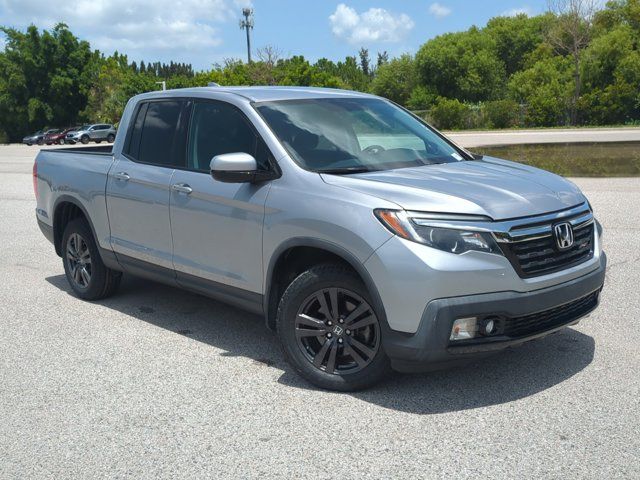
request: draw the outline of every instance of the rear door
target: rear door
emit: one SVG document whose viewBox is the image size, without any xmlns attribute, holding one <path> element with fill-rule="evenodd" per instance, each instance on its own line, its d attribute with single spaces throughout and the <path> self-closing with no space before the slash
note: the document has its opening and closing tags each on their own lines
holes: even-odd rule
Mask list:
<svg viewBox="0 0 640 480">
<path fill-rule="evenodd" d="M 190 288 L 211 291 L 216 289 L 214 282 L 218 284 L 218 293 L 239 294 L 247 306 L 262 293 L 262 232 L 266 198 L 270 183 L 225 183 L 214 180 L 210 174 L 209 164 L 214 155 L 226 153 L 245 152 L 254 156 L 261 168 L 268 169 L 275 168 L 275 163 L 271 157 L 266 146 L 247 119 L 237 107 L 223 101 L 197 100 L 193 103 L 188 143 L 187 170 L 176 170 L 172 180 L 171 205 L 171 224 L 174 246 L 173 261 L 179 283 Z"/>
<path fill-rule="evenodd" d="M 107 185 L 107 203 L 111 235 L 111 244 L 120 262 L 127 270 L 134 272 L 139 268 L 148 269 L 150 264 L 157 266 L 160 273 L 169 277 L 174 277 L 172 258 L 172 243 L 169 214 L 170 184 L 176 167 L 185 167 L 187 104 L 184 100 L 163 100 L 141 103 L 134 114 L 135 119 L 126 139 L 122 154 L 118 156 L 109 173 Z"/>
</svg>

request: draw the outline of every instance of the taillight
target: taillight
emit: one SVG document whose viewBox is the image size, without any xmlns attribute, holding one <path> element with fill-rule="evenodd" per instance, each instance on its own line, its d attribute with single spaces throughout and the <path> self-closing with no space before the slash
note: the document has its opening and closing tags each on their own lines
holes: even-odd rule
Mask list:
<svg viewBox="0 0 640 480">
<path fill-rule="evenodd" d="M 37 201 L 38 199 L 37 178 L 37 162 L 34 161 L 32 172 L 33 172 L 33 184 L 34 194 Z"/>
</svg>

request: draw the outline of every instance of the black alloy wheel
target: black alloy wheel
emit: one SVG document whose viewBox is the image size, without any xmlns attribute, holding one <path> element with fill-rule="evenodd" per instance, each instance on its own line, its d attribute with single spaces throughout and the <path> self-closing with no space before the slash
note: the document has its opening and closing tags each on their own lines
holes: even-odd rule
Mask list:
<svg viewBox="0 0 640 480">
<path fill-rule="evenodd" d="M 315 292 L 303 302 L 298 312 L 295 323 L 295 330 L 298 345 L 304 355 L 312 365 L 328 374 L 341 375 L 355 373 L 367 367 L 375 357 L 380 347 L 380 328 L 377 317 L 369 304 L 357 294 L 344 288 L 333 287 Z"/>
</svg>

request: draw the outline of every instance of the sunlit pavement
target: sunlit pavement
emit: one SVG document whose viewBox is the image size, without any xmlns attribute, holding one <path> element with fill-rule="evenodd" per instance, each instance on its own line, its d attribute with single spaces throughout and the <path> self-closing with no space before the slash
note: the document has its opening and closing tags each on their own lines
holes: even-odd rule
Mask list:
<svg viewBox="0 0 640 480">
<path fill-rule="evenodd" d="M 146 478 L 268 477 L 373 478 L 475 477 L 508 478 L 640 478 L 640 292 L 640 179 L 574 179 L 589 197 L 605 230 L 605 245 L 610 261 L 601 307 L 576 327 L 461 369 L 416 376 L 398 376 L 372 390 L 350 395 L 319 391 L 299 379 L 285 363 L 273 335 L 266 331 L 260 318 L 203 297 L 127 276 L 115 298 L 93 303 L 82 302 L 69 293 L 60 260 L 36 226 L 30 169 L 37 147 L 0 146 L 0 246 L 0 479 L 111 477 Z"/>
</svg>

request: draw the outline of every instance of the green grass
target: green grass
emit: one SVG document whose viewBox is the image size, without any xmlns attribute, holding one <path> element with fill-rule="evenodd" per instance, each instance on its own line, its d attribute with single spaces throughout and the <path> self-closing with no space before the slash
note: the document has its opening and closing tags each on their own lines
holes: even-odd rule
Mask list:
<svg viewBox="0 0 640 480">
<path fill-rule="evenodd" d="M 640 176 L 640 142 L 610 142 L 606 143 L 565 143 L 494 146 L 472 148 L 474 152 L 527 164 L 547 170 L 565 176 L 600 177 L 619 177 Z"/>
</svg>

